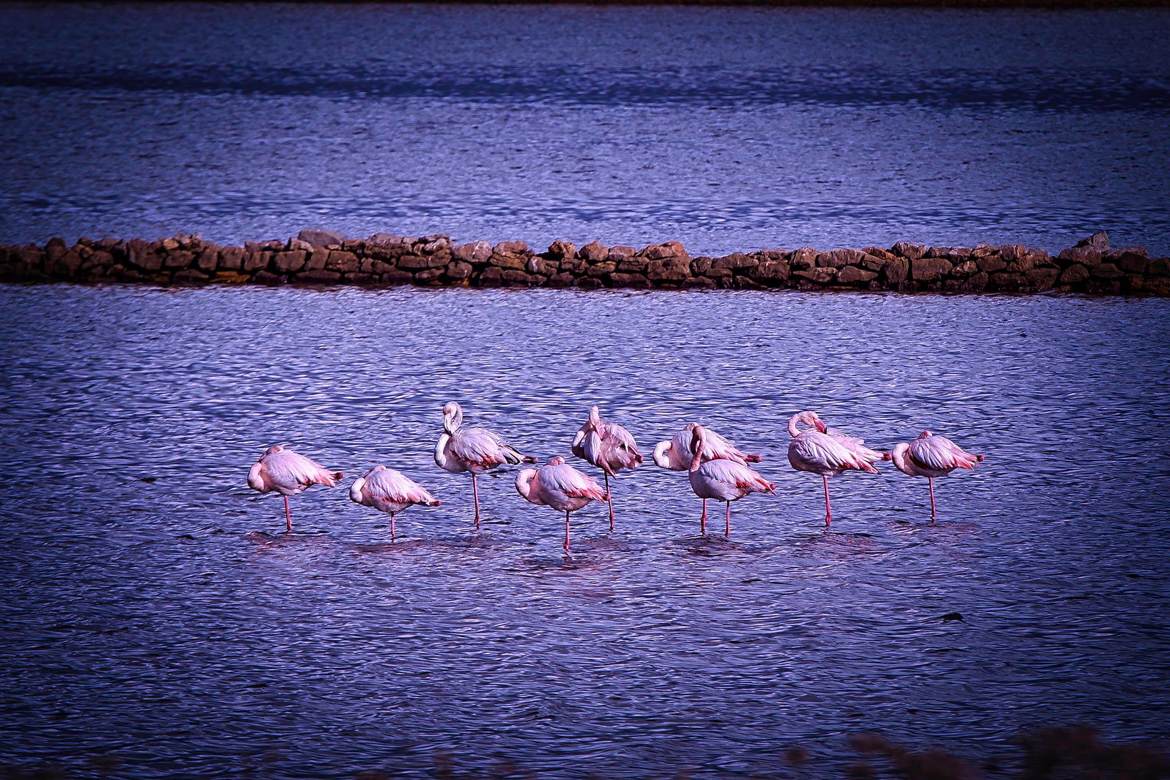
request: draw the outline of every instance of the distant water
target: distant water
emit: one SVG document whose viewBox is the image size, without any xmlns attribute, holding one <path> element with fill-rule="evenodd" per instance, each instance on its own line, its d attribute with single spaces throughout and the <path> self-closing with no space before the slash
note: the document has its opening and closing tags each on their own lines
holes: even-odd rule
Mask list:
<svg viewBox="0 0 1170 780">
<path fill-rule="evenodd" d="M 4 658 L 0 671 L 0 765 L 55 762 L 84 777 L 121 760 L 111 777 L 352 777 L 361 769 L 426 776 L 440 754 L 482 774 L 506 761 L 544 777 L 776 776 L 790 744 L 810 750 L 807 777 L 841 776 L 852 755 L 844 735 L 876 729 L 912 747 L 938 744 L 977 758 L 1013 756 L 1008 740 L 1020 727 L 1090 722 L 1116 740 L 1170 732 L 1170 531 L 1166 514 L 1170 483 L 1170 301 L 722 292 L 653 294 L 495 291 L 156 289 L 0 286 L 0 571 Z M 646 466 L 616 481 L 617 531 L 608 535 L 601 506 L 576 516 L 574 562 L 561 560 L 561 518 L 516 496 L 513 470 L 483 481 L 484 531 L 472 533 L 469 479 L 440 471 L 431 461 L 443 401 L 463 400 L 469 422 L 491 425 L 540 458 L 566 451 L 590 403 L 632 430 L 646 450 L 689 420 L 700 419 L 766 457 L 759 469 L 778 484 L 777 496 L 752 496 L 734 506 L 732 539 L 698 537 L 698 509 L 684 475 Z M 926 484 L 890 470 L 834 480 L 834 528 L 823 531 L 820 481 L 786 466 L 786 416 L 810 405 L 836 426 L 885 448 L 928 427 L 988 456 L 978 470 L 938 481 L 941 523 L 931 528 Z M 279 497 L 254 495 L 244 484 L 249 464 L 273 441 L 288 442 L 351 476 L 383 460 L 432 488 L 444 506 L 405 512 L 393 545 L 383 516 L 349 503 L 345 489 L 315 489 L 293 500 L 296 534 L 285 537 Z"/>
<path fill-rule="evenodd" d="M 697 254 L 781 245 L 859 246 L 911 239 L 947 244 L 1022 241 L 1057 250 L 1097 228 L 1109 229 L 1116 244 L 1144 244 L 1157 253 L 1170 249 L 1170 11 L 1097 12 L 674 8 L 168 5 L 91 4 L 0 7 L 0 241 L 42 241 L 51 236 L 150 236 L 193 231 L 218 242 L 283 237 L 314 224 L 364 236 L 377 231 L 453 234 L 456 238 L 645 242 L 680 238 Z"/>
</svg>

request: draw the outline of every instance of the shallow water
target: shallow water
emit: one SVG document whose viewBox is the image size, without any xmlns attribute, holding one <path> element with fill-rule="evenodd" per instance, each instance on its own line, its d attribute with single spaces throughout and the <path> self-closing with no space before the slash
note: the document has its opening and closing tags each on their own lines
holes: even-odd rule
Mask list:
<svg viewBox="0 0 1170 780">
<path fill-rule="evenodd" d="M 117 756 L 120 776 L 155 777 L 253 772 L 286 777 L 346 776 L 367 768 L 426 774 L 444 752 L 462 768 L 485 770 L 505 760 L 545 776 L 743 775 L 780 768 L 785 747 L 800 743 L 823 770 L 851 761 L 844 734 L 877 729 L 912 746 L 940 744 L 973 756 L 1011 754 L 1007 739 L 1021 727 L 1089 721 L 1120 740 L 1165 734 L 1170 720 L 1167 611 L 1170 402 L 1168 301 L 725 292 L 636 294 L 516 291 L 158 289 L 0 286 L 0 464 L 10 476 L 0 487 L 5 664 L 0 664 L 0 763 L 58 762 L 85 775 L 94 756 Z M 777 497 L 752 495 L 734 506 L 732 538 L 698 537 L 698 505 L 683 475 L 646 466 L 616 481 L 617 531 L 607 534 L 604 508 L 592 505 L 574 519 L 574 560 L 562 559 L 559 515 L 516 496 L 513 470 L 482 482 L 485 529 L 472 533 L 469 479 L 441 471 L 431 461 L 443 401 L 462 400 L 470 422 L 492 426 L 538 457 L 564 454 L 590 403 L 632 430 L 646 451 L 688 420 L 701 420 L 766 458 L 760 470 L 778 484 Z M 931 527 L 926 484 L 891 470 L 834 480 L 834 528 L 824 531 L 819 481 L 786 466 L 786 417 L 811 406 L 832 424 L 885 448 L 928 427 L 989 456 L 977 470 L 938 481 L 941 522 Z M 247 469 L 267 444 L 283 441 L 352 476 L 381 460 L 432 488 L 444 505 L 406 511 L 393 545 L 383 516 L 348 502 L 345 489 L 314 489 L 292 500 L 296 533 L 284 535 L 280 499 L 247 490 Z"/>
<path fill-rule="evenodd" d="M 42 241 L 51 236 L 154 236 L 193 231 L 218 242 L 284 237 L 313 224 L 357 235 L 449 233 L 458 239 L 646 243 L 678 238 L 694 253 L 719 253 L 777 246 L 886 246 L 903 238 L 947 245 L 1020 241 L 1057 251 L 1098 228 L 1109 229 L 1116 245 L 1145 244 L 1154 252 L 1170 252 L 1170 47 L 1170 12 L 1163 10 L 1047 12 L 896 9 L 793 9 L 272 5 L 126 3 L 0 7 L 0 29 L 11 31 L 0 48 L 0 242 Z"/>
</svg>

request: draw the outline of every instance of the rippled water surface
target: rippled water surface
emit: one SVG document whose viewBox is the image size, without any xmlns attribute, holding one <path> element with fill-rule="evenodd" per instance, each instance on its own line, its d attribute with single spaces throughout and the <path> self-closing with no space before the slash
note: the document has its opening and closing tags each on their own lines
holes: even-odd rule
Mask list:
<svg viewBox="0 0 1170 780">
<path fill-rule="evenodd" d="M 460 767 L 485 770 L 505 760 L 547 776 L 638 776 L 687 769 L 699 778 L 776 770 L 788 745 L 806 745 L 819 768 L 851 761 L 843 735 L 876 728 L 912 746 L 938 744 L 975 756 L 1011 754 L 1007 739 L 1023 726 L 1088 721 L 1123 740 L 1165 734 L 1170 717 L 1166 495 L 1170 489 L 1170 307 L 1166 301 L 725 293 L 209 290 L 0 286 L 0 505 L 3 644 L 0 762 L 26 764 L 53 761 L 85 774 L 96 756 L 117 756 L 120 776 L 159 777 L 255 772 L 294 777 L 346 776 L 370 769 L 425 773 L 444 752 Z M 469 479 L 441 471 L 431 461 L 443 401 L 462 400 L 469 420 L 495 428 L 538 457 L 564 454 L 590 403 L 632 430 L 646 450 L 689 420 L 701 420 L 765 456 L 760 471 L 778 483 L 777 496 L 751 496 L 735 505 L 731 538 L 698 536 L 698 504 L 682 474 L 646 466 L 616 481 L 617 531 L 608 534 L 602 506 L 576 515 L 573 561 L 561 558 L 559 515 L 516 496 L 513 470 L 482 481 L 485 528 L 472 532 Z M 988 456 L 978 470 L 939 481 L 940 523 L 930 526 L 926 484 L 891 470 L 834 480 L 834 528 L 824 531 L 819 481 L 786 466 L 786 417 L 804 407 L 883 448 L 928 427 Z M 315 488 L 293 500 L 296 533 L 284 535 L 280 498 L 249 492 L 245 474 L 263 448 L 280 440 L 352 475 L 381 460 L 432 488 L 444 505 L 406 511 L 392 545 L 384 517 L 349 502 L 345 490 Z"/>
<path fill-rule="evenodd" d="M 9 6 L 0 10 L 0 241 L 42 241 L 51 236 L 154 236 L 193 231 L 218 242 L 284 237 L 313 224 L 364 236 L 374 232 L 445 233 L 464 239 L 634 243 L 680 239 L 696 254 L 774 246 L 863 246 L 912 239 L 937 244 L 1020 241 L 1056 250 L 1102 227 L 1120 244 L 1145 244 L 1154 252 L 1170 252 L 1170 11 L 1098 12 L 672 8 L 243 5 L 166 3 Z"/>
</svg>

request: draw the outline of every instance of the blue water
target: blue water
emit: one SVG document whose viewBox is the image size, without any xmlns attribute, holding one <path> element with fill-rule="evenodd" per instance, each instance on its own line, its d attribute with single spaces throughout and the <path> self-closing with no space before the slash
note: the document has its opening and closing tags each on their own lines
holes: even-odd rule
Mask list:
<svg viewBox="0 0 1170 780">
<path fill-rule="evenodd" d="M 0 242 L 42 241 L 51 236 L 157 236 L 190 231 L 221 242 L 289 236 L 304 226 L 322 226 L 354 234 L 447 232 L 459 240 L 523 238 L 540 247 L 555 238 L 636 244 L 679 238 L 696 254 L 776 246 L 864 246 L 906 239 L 942 244 L 1021 241 L 1056 251 L 1098 228 L 1110 230 L 1115 245 L 1144 244 L 1156 253 L 1170 252 L 1170 11 L 1160 10 L 1048 12 L 801 9 L 231 5 L 169 3 L 0 7 Z"/>
<path fill-rule="evenodd" d="M 1170 733 L 1170 572 L 1166 498 L 1170 493 L 1170 301 L 727 292 L 630 294 L 620 292 L 91 288 L 0 286 L 0 567 L 4 660 L 0 668 L 0 766 L 58 765 L 81 777 L 118 762 L 113 777 L 351 777 L 363 770 L 429 777 L 443 756 L 482 776 L 506 763 L 542 777 L 771 776 L 788 771 L 784 750 L 798 744 L 810 752 L 802 777 L 839 776 L 855 758 L 845 735 L 876 729 L 913 748 L 936 745 L 1011 768 L 1019 728 L 1089 721 L 1122 741 Z M 482 481 L 483 531 L 472 531 L 469 479 L 436 468 L 431 457 L 446 400 L 461 400 L 470 423 L 492 426 L 533 456 L 564 455 L 590 404 L 629 428 L 645 449 L 698 419 L 766 457 L 758 468 L 779 487 L 735 504 L 731 538 L 698 536 L 698 504 L 683 474 L 645 466 L 616 480 L 617 531 L 609 535 L 604 507 L 591 506 L 574 517 L 574 560 L 561 558 L 562 517 L 515 494 L 515 470 Z M 988 457 L 976 470 L 938 481 L 940 523 L 931 527 L 926 484 L 891 469 L 833 480 L 834 527 L 824 531 L 820 480 L 787 467 L 785 420 L 803 407 L 884 449 L 929 427 Z M 352 477 L 378 461 L 405 471 L 445 503 L 403 513 L 394 545 L 384 516 L 349 502 L 346 488 L 316 488 L 292 500 L 296 533 L 285 536 L 280 498 L 252 493 L 244 484 L 250 464 L 273 442 L 285 442 Z"/>
</svg>

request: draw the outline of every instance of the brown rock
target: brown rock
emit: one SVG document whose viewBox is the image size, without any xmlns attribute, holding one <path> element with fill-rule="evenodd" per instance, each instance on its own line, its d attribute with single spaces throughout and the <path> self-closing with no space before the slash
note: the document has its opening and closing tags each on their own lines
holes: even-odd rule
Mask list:
<svg viewBox="0 0 1170 780">
<path fill-rule="evenodd" d="M 535 286 L 541 284 L 544 280 L 540 277 L 521 270 L 511 269 L 504 269 L 502 273 L 502 278 L 507 285 L 512 286 Z"/>
<path fill-rule="evenodd" d="M 633 247 L 624 245 L 617 245 L 610 248 L 606 256 L 606 259 L 613 262 L 618 262 L 635 257 L 638 251 Z"/>
<path fill-rule="evenodd" d="M 930 282 L 944 278 L 951 272 L 952 266 L 949 261 L 939 258 L 923 258 L 911 259 L 911 275 L 914 280 Z"/>
<path fill-rule="evenodd" d="M 840 269 L 837 275 L 837 281 L 842 284 L 867 284 L 879 276 L 876 272 L 865 270 L 856 266 L 849 265 Z"/>
<path fill-rule="evenodd" d="M 286 250 L 300 251 L 304 251 L 306 254 L 311 253 L 314 247 L 310 244 L 297 238 L 290 238 L 287 243 Z"/>
<path fill-rule="evenodd" d="M 1089 269 L 1080 264 L 1074 264 L 1069 266 L 1060 274 L 1059 279 L 1060 284 L 1065 285 L 1075 285 L 1080 284 L 1089 279 L 1090 275 Z"/>
<path fill-rule="evenodd" d="M 715 258 L 711 264 L 711 269 L 724 269 L 730 271 L 743 271 L 750 274 L 750 270 L 756 267 L 760 263 L 756 257 L 742 253 L 735 253 L 723 257 Z"/>
<path fill-rule="evenodd" d="M 503 285 L 503 269 L 493 265 L 485 268 L 473 279 L 473 283 L 485 287 L 494 287 Z"/>
<path fill-rule="evenodd" d="M 440 279 L 445 273 L 447 267 L 443 266 L 419 271 L 414 274 L 414 283 L 423 286 L 429 286 L 438 284 Z"/>
<path fill-rule="evenodd" d="M 410 272 L 393 268 L 378 275 L 383 283 L 391 285 L 399 285 L 410 284 L 413 280 L 413 276 Z"/>
<path fill-rule="evenodd" d="M 271 286 L 283 284 L 287 281 L 286 277 L 269 272 L 265 270 L 261 270 L 253 274 L 251 278 L 256 283 Z"/>
<path fill-rule="evenodd" d="M 242 269 L 247 272 L 267 268 L 270 257 L 268 253 L 259 250 L 250 252 L 243 257 Z"/>
<path fill-rule="evenodd" d="M 471 264 L 481 264 L 486 263 L 492 254 L 492 249 L 490 244 L 485 241 L 477 241 L 458 246 L 454 252 L 454 256 L 458 259 Z"/>
<path fill-rule="evenodd" d="M 562 240 L 556 240 L 550 244 L 546 254 L 550 259 L 558 260 L 575 257 L 577 252 L 575 245 L 570 242 Z"/>
<path fill-rule="evenodd" d="M 662 243 L 646 246 L 639 254 L 651 260 L 658 259 L 689 257 L 682 243 L 675 241 L 670 241 Z"/>
<path fill-rule="evenodd" d="M 792 271 L 810 269 L 816 266 L 816 258 L 819 253 L 815 249 L 806 247 L 795 250 L 789 260 L 789 265 Z"/>
<path fill-rule="evenodd" d="M 181 244 L 176 238 L 166 238 L 161 243 L 162 249 L 168 252 L 172 252 L 180 249 Z"/>
<path fill-rule="evenodd" d="M 1069 248 L 1061 251 L 1057 258 L 1064 264 L 1079 263 L 1088 267 L 1093 267 L 1099 264 L 1102 260 L 1103 254 L 1100 250 L 1090 246 Z"/>
<path fill-rule="evenodd" d="M 589 265 L 587 269 L 586 274 L 591 277 L 602 277 L 617 271 L 617 263 L 607 261 Z"/>
<path fill-rule="evenodd" d="M 582 289 L 597 289 L 603 286 L 603 283 L 601 279 L 593 277 L 585 277 L 577 280 L 577 286 Z"/>
<path fill-rule="evenodd" d="M 202 285 L 208 282 L 210 277 L 204 273 L 194 268 L 186 268 L 176 272 L 173 277 L 173 283 L 177 285 Z"/>
<path fill-rule="evenodd" d="M 383 232 L 379 232 L 370 236 L 366 241 L 367 249 L 371 246 L 380 246 L 384 247 L 393 246 L 401 246 L 410 247 L 414 242 L 413 238 Z"/>
<path fill-rule="evenodd" d="M 647 277 L 641 274 L 635 273 L 614 273 L 610 275 L 609 280 L 612 286 L 626 288 L 648 288 L 650 283 Z"/>
<path fill-rule="evenodd" d="M 857 250 L 849 249 L 836 249 L 829 252 L 817 254 L 816 262 L 817 266 L 823 267 L 842 268 L 848 265 L 860 263 L 864 253 Z"/>
<path fill-rule="evenodd" d="M 769 259 L 759 263 L 750 273 L 753 278 L 765 285 L 773 287 L 781 286 L 788 281 L 789 274 L 789 264 L 787 260 L 777 259 Z"/>
<path fill-rule="evenodd" d="M 985 272 L 979 272 L 972 275 L 965 280 L 966 284 L 966 291 L 975 292 L 982 292 L 988 286 L 990 275 Z"/>
<path fill-rule="evenodd" d="M 999 254 L 975 254 L 974 261 L 979 270 L 990 274 L 1007 268 L 1007 263 Z"/>
<path fill-rule="evenodd" d="M 577 255 L 581 258 L 589 262 L 601 262 L 607 259 L 609 254 L 609 250 L 606 246 L 595 240 L 585 245 L 579 249 Z"/>
<path fill-rule="evenodd" d="M 218 269 L 232 271 L 241 269 L 244 255 L 244 251 L 242 247 L 232 246 L 221 248 L 219 253 L 218 264 Z"/>
<path fill-rule="evenodd" d="M 899 286 L 906 280 L 909 273 L 909 260 L 899 257 L 894 257 L 887 261 L 883 268 L 883 272 L 885 279 L 895 287 Z"/>
<path fill-rule="evenodd" d="M 650 260 L 647 270 L 647 277 L 655 283 L 670 282 L 681 282 L 691 277 L 689 257 L 670 257 Z"/>
<path fill-rule="evenodd" d="M 1150 275 L 1163 276 L 1170 275 L 1170 258 L 1158 258 L 1150 261 L 1147 271 Z"/>
<path fill-rule="evenodd" d="M 299 271 L 304 267 L 306 260 L 306 252 L 299 250 L 293 251 L 285 251 L 276 253 L 273 258 L 273 266 L 275 271 L 286 274 Z"/>
<path fill-rule="evenodd" d="M 951 276 L 956 277 L 964 277 L 969 276 L 979 271 L 977 261 L 970 259 L 966 259 L 955 265 L 951 272 Z"/>
<path fill-rule="evenodd" d="M 327 285 L 336 284 L 341 278 L 341 274 L 337 272 L 321 269 L 319 270 L 307 270 L 300 273 L 293 277 L 294 282 L 300 284 Z"/>
<path fill-rule="evenodd" d="M 792 277 L 821 285 L 829 283 L 835 280 L 839 269 L 827 267 L 815 267 L 809 269 L 793 270 L 790 275 Z"/>
<path fill-rule="evenodd" d="M 1090 236 L 1077 242 L 1073 248 L 1081 248 L 1088 247 L 1096 250 L 1102 253 L 1109 249 L 1109 240 L 1108 233 L 1104 231 L 1098 231 Z"/>
<path fill-rule="evenodd" d="M 316 271 L 317 270 L 324 270 L 328 261 L 330 252 L 335 250 L 318 247 L 309 255 L 304 270 Z"/>
<path fill-rule="evenodd" d="M 308 244 L 313 248 L 327 248 L 333 246 L 339 246 L 343 244 L 344 238 L 340 233 L 319 229 L 312 228 L 301 230 L 295 238 Z"/>
<path fill-rule="evenodd" d="M 190 251 L 171 251 L 166 254 L 163 261 L 163 268 L 172 269 L 188 268 L 194 259 L 194 253 Z"/>
<path fill-rule="evenodd" d="M 243 284 L 252 281 L 251 275 L 240 273 L 239 271 L 219 269 L 212 280 L 218 283 L 233 284 Z"/>
<path fill-rule="evenodd" d="M 896 258 L 898 256 L 885 249 L 877 247 L 867 247 L 863 249 L 864 253 L 880 259 L 886 261 Z"/>
<path fill-rule="evenodd" d="M 497 255 L 525 255 L 529 254 L 529 248 L 526 242 L 518 240 L 514 241 L 503 241 L 496 244 L 492 252 Z"/>
<path fill-rule="evenodd" d="M 716 286 L 716 281 L 712 279 L 700 276 L 694 276 L 687 279 L 684 286 L 691 289 L 714 289 Z"/>
<path fill-rule="evenodd" d="M 1170 297 L 1170 275 L 1148 276 L 1146 282 L 1146 292 L 1150 294 L 1161 296 Z"/>
<path fill-rule="evenodd" d="M 523 271 L 526 267 L 527 263 L 527 256 L 512 255 L 502 255 L 494 252 L 489 259 L 489 265 L 497 268 Z"/>
<path fill-rule="evenodd" d="M 473 268 L 470 263 L 459 260 L 453 260 L 448 265 L 445 271 L 446 278 L 458 281 L 469 279 L 472 274 Z"/>
<path fill-rule="evenodd" d="M 449 254 L 451 250 L 451 242 L 448 236 L 442 235 L 421 237 L 418 242 L 417 251 L 422 254 L 431 255 L 444 252 Z"/>
<path fill-rule="evenodd" d="M 548 280 L 547 285 L 551 287 L 564 288 L 575 286 L 576 278 L 574 274 L 566 272 L 562 272 L 555 275 Z"/>
<path fill-rule="evenodd" d="M 926 252 L 926 245 L 907 242 L 897 242 L 891 247 L 890 251 L 894 254 L 901 257 L 912 260 L 924 257 Z"/>
<path fill-rule="evenodd" d="M 534 274 L 544 277 L 550 276 L 557 272 L 558 268 L 558 261 L 548 260 L 538 255 L 533 255 L 528 260 L 524 269 L 527 273 Z"/>
<path fill-rule="evenodd" d="M 648 270 L 650 261 L 646 258 L 634 256 L 622 259 L 617 262 L 618 271 L 622 273 L 643 274 Z"/>
<path fill-rule="evenodd" d="M 884 257 L 872 254 L 868 252 L 862 252 L 855 264 L 866 270 L 877 272 L 881 270 L 887 261 Z"/>
<path fill-rule="evenodd" d="M 1114 279 L 1119 278 L 1124 275 L 1117 265 L 1110 263 L 1102 263 L 1091 270 L 1091 277 L 1098 279 Z"/>
<path fill-rule="evenodd" d="M 1106 254 L 1106 258 L 1117 265 L 1124 273 L 1141 275 L 1145 273 L 1150 263 L 1146 250 L 1140 247 L 1117 250 L 1112 250 Z"/>
<path fill-rule="evenodd" d="M 348 251 L 336 250 L 330 250 L 326 260 L 325 269 L 345 273 L 350 273 L 358 271 L 359 267 L 359 258 L 353 253 Z"/>
<path fill-rule="evenodd" d="M 419 271 L 446 267 L 449 261 L 445 256 L 441 255 L 428 256 L 414 255 L 406 255 L 398 259 L 397 266 L 400 270 Z"/>
<path fill-rule="evenodd" d="M 1024 273 L 1028 280 L 1030 289 L 1037 290 L 1048 290 L 1052 289 L 1061 273 L 1060 269 L 1051 267 L 1033 267 Z"/>
</svg>

